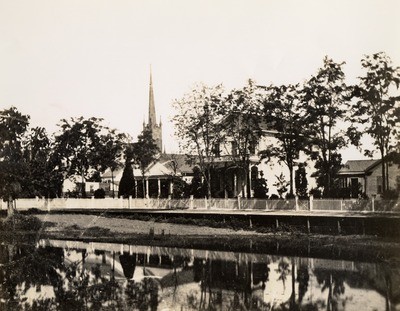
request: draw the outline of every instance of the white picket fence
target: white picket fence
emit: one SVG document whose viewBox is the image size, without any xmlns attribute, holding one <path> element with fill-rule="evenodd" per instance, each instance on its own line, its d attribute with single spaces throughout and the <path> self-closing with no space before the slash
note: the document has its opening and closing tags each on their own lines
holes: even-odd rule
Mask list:
<svg viewBox="0 0 400 311">
<path fill-rule="evenodd" d="M 311 196 L 310 200 L 297 200 L 299 199 L 285 200 L 249 199 L 242 198 L 226 199 L 170 199 L 114 198 L 95 199 L 69 198 L 43 199 L 39 198 L 27 199 L 17 199 L 15 203 L 17 210 L 23 210 L 35 209 L 46 211 L 85 209 L 107 210 L 110 209 L 182 209 L 215 210 L 236 210 L 281 211 L 343 211 L 386 212 L 400 212 L 400 200 L 370 200 L 348 199 L 344 200 L 338 199 L 313 199 Z M 0 209 L 6 210 L 8 206 L 6 202 L 0 201 Z"/>
</svg>

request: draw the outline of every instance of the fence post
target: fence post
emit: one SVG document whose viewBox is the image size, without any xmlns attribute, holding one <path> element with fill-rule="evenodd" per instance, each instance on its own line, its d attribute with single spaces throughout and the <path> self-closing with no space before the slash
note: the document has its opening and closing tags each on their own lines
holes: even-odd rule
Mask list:
<svg viewBox="0 0 400 311">
<path fill-rule="evenodd" d="M 309 201 L 309 210 L 312 211 L 313 209 L 313 196 L 314 195 L 310 194 Z"/>
<path fill-rule="evenodd" d="M 120 196 L 119 200 L 119 204 L 121 209 L 123 208 L 123 196 Z"/>
<path fill-rule="evenodd" d="M 168 208 L 171 209 L 171 201 L 172 197 L 170 194 L 168 197 Z"/>
<path fill-rule="evenodd" d="M 194 196 L 192 195 L 190 195 L 189 208 L 189 209 L 193 209 L 193 202 L 194 204 L 193 200 Z"/>
<path fill-rule="evenodd" d="M 268 210 L 268 199 L 265 199 L 265 209 Z"/>
<path fill-rule="evenodd" d="M 298 195 L 295 195 L 295 211 L 298 211 L 299 209 Z"/>
<path fill-rule="evenodd" d="M 238 210 L 242 209 L 241 208 L 240 203 L 240 196 L 239 194 L 237 198 L 238 202 Z"/>
<path fill-rule="evenodd" d="M 208 209 L 208 206 L 207 197 L 204 198 L 205 209 Z"/>
<path fill-rule="evenodd" d="M 343 199 L 341 199 L 340 202 L 340 210 L 343 211 Z"/>
<path fill-rule="evenodd" d="M 132 201 L 132 195 L 130 195 L 128 199 L 128 209 L 131 209 Z"/>
<path fill-rule="evenodd" d="M 90 204 L 92 209 L 94 209 L 95 205 L 94 196 L 92 196 L 90 200 L 91 203 Z"/>
</svg>

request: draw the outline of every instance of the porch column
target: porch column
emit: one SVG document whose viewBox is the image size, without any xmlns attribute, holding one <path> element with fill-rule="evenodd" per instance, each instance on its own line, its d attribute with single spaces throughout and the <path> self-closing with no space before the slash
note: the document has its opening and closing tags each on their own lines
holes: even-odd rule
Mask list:
<svg viewBox="0 0 400 311">
<path fill-rule="evenodd" d="M 248 188 L 249 186 L 249 191 L 250 197 L 251 199 L 254 195 L 253 194 L 252 184 L 251 171 L 251 165 L 249 162 L 248 171 L 248 177 L 247 177 L 249 182 L 247 186 Z M 247 195 L 247 188 L 246 190 L 246 197 Z"/>
<path fill-rule="evenodd" d="M 146 182 L 146 196 L 144 197 L 149 198 L 149 180 L 147 177 Z"/>
<path fill-rule="evenodd" d="M 158 198 L 160 198 L 161 194 L 161 182 L 160 178 L 157 178 L 158 186 Z"/>
<path fill-rule="evenodd" d="M 234 192 L 233 195 L 236 196 L 237 196 L 237 176 L 235 171 L 234 173 L 234 177 L 233 188 Z"/>
<path fill-rule="evenodd" d="M 173 193 L 173 186 L 174 188 L 173 183 L 171 179 L 169 182 L 169 194 L 172 195 Z"/>
<path fill-rule="evenodd" d="M 137 182 L 135 178 L 134 181 L 134 186 L 135 194 L 135 198 L 137 198 Z"/>
</svg>

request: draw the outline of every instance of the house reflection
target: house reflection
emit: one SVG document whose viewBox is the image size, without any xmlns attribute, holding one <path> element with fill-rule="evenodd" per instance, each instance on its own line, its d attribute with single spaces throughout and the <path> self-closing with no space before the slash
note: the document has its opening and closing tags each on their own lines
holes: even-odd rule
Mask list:
<svg viewBox="0 0 400 311">
<path fill-rule="evenodd" d="M 269 255 L 158 247 L 125 245 L 105 243 L 87 243 L 75 241 L 42 240 L 36 245 L 0 244 L 1 309 L 13 308 L 25 303 L 40 305 L 48 309 L 52 306 L 66 310 L 83 308 L 99 310 L 103 307 L 125 310 L 134 309 L 146 310 L 169 309 L 200 310 L 235 310 L 240 309 L 263 310 L 273 309 L 278 310 L 317 309 L 333 310 L 362 308 L 366 310 L 392 310 L 400 307 L 400 267 L 397 261 L 391 264 L 368 263 L 336 260 L 274 256 Z"/>
</svg>

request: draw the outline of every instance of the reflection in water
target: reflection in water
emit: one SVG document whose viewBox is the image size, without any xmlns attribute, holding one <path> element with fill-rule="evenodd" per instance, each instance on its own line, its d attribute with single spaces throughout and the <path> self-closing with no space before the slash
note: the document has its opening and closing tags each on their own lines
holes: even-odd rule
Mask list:
<svg viewBox="0 0 400 311">
<path fill-rule="evenodd" d="M 42 240 L 36 245 L 0 244 L 0 310 L 362 310 L 394 310 L 400 308 L 400 274 L 398 262 L 390 264 L 353 262 L 349 261 L 277 256 L 268 255 L 157 247 L 135 246 L 105 243 L 88 243 L 73 241 Z"/>
</svg>

